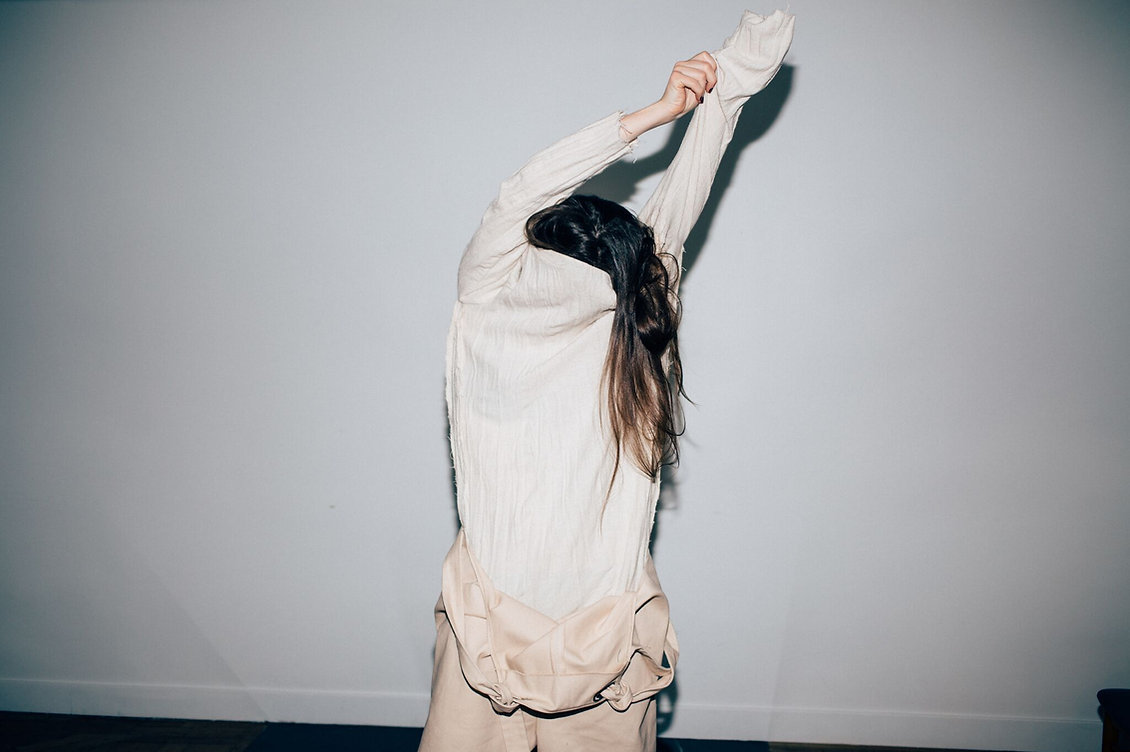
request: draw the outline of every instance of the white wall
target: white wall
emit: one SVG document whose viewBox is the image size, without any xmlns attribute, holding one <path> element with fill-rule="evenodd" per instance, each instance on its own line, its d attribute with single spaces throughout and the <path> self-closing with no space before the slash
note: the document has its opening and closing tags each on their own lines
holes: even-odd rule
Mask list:
<svg viewBox="0 0 1130 752">
<path fill-rule="evenodd" d="M 107 2 L 0 3 L 0 709 L 413 725 L 424 721 L 440 560 L 455 530 L 442 400 L 443 345 L 458 255 L 499 181 L 542 145 L 615 109 L 639 106 L 658 94 L 672 60 L 717 45 L 739 18 L 740 3 L 306 2 Z M 1028 750 L 1092 749 L 1099 742 L 1094 690 L 1130 683 L 1130 336 L 1130 60 L 1126 3 L 793 2 L 798 32 L 786 71 L 750 106 L 692 251 L 698 251 L 684 288 L 684 359 L 692 398 L 683 462 L 661 512 L 655 553 L 684 647 L 676 693 L 663 700 L 668 735 Z M 616 166 L 597 186 L 638 206 L 676 144 L 652 133 L 633 162 Z"/>
</svg>

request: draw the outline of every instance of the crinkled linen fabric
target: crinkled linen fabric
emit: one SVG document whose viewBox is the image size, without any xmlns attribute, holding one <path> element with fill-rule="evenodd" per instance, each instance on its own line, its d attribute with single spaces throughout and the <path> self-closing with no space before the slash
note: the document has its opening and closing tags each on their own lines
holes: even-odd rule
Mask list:
<svg viewBox="0 0 1130 752">
<path fill-rule="evenodd" d="M 650 696 L 670 682 L 678 650 L 664 597 L 647 551 L 660 485 L 625 460 L 613 480 L 614 452 L 605 423 L 601 377 L 616 299 L 606 274 L 580 261 L 527 244 L 523 228 L 529 216 L 571 194 L 580 185 L 633 148 L 622 140 L 617 112 L 548 147 L 503 183 L 462 257 L 447 350 L 447 396 L 461 530 L 445 561 L 436 626 L 452 629 L 466 682 L 504 714 L 520 708 L 552 714 L 605 702 L 620 708 Z M 779 11 L 765 18 L 747 11 L 733 35 L 715 53 L 719 82 L 694 113 L 679 150 L 639 217 L 653 229 L 673 272 L 678 271 L 685 240 L 702 208 L 744 102 L 772 80 L 792 40 L 793 16 Z"/>
</svg>

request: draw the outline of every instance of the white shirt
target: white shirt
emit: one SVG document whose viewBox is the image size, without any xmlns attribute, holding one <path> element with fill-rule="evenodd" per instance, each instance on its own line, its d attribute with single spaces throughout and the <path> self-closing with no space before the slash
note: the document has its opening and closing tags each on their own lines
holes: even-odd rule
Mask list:
<svg viewBox="0 0 1130 752">
<path fill-rule="evenodd" d="M 588 126 L 534 156 L 523 168 L 503 183 L 463 256 L 447 351 L 447 395 L 459 514 L 468 546 L 497 589 L 556 620 L 603 597 L 635 590 L 646 559 L 660 483 L 642 472 L 625 452 L 609 492 L 616 455 L 607 429 L 602 374 L 616 300 L 607 273 L 580 261 L 526 243 L 523 225 L 532 214 L 559 201 L 633 147 L 621 141 L 618 112 Z M 745 100 L 765 86 L 778 69 L 792 39 L 793 17 L 778 11 L 766 19 L 747 12 L 737 30 L 715 54 L 719 82 L 696 110 L 678 153 L 639 216 L 654 229 L 659 251 L 671 254 L 671 270 L 677 270 L 685 240 L 704 205 L 717 167 Z"/>
</svg>

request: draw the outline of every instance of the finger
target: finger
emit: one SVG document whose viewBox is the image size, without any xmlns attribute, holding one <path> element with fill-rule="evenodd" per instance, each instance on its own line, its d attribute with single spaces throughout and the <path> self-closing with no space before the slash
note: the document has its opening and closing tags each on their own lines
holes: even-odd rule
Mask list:
<svg viewBox="0 0 1130 752">
<path fill-rule="evenodd" d="M 705 62 L 716 68 L 717 63 L 715 59 L 709 52 L 703 51 L 694 56 L 691 60 L 695 60 Z"/>
<path fill-rule="evenodd" d="M 706 91 L 711 91 L 717 83 L 717 77 L 716 68 L 713 64 L 700 60 L 693 59 L 689 61 L 685 61 L 685 65 L 689 68 L 692 68 L 700 74 Z"/>
<path fill-rule="evenodd" d="M 691 60 L 706 65 L 708 70 L 708 91 L 712 90 L 717 82 L 717 60 L 709 52 L 703 51 L 694 56 Z"/>
<path fill-rule="evenodd" d="M 691 73 L 687 73 L 679 70 L 672 73 L 671 80 L 679 86 L 692 93 L 697 100 L 701 100 L 706 91 L 706 84 L 705 75 L 695 71 Z"/>
<path fill-rule="evenodd" d="M 675 65 L 674 71 L 680 74 L 694 79 L 702 84 L 703 88 L 708 86 L 711 73 L 705 64 L 688 61 L 683 61 Z"/>
<path fill-rule="evenodd" d="M 674 71 L 669 78 L 668 85 L 663 98 L 681 114 L 686 113 L 699 103 L 699 96 L 694 90 L 693 82 Z"/>
</svg>

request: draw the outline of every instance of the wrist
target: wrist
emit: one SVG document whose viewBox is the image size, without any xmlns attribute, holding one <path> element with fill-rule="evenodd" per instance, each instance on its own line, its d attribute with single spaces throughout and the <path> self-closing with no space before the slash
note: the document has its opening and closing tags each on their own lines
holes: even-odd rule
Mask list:
<svg viewBox="0 0 1130 752">
<path fill-rule="evenodd" d="M 621 136 L 630 141 L 641 135 L 647 131 L 676 120 L 679 114 L 671 112 L 670 107 L 660 100 L 624 116 L 620 120 Z"/>
</svg>

